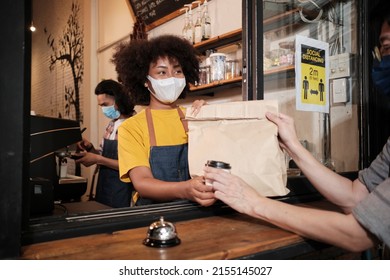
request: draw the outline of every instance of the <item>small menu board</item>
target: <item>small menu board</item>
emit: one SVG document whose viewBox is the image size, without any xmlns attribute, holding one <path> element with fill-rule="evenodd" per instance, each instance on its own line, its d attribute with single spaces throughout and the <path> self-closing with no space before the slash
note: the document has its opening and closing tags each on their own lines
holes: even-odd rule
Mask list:
<svg viewBox="0 0 390 280">
<path fill-rule="evenodd" d="M 139 16 L 143 21 L 146 26 L 146 29 L 149 30 L 154 28 L 184 13 L 179 10 L 183 8 L 185 4 L 190 4 L 195 0 L 128 0 L 135 16 Z M 193 5 L 193 9 L 196 7 Z"/>
</svg>

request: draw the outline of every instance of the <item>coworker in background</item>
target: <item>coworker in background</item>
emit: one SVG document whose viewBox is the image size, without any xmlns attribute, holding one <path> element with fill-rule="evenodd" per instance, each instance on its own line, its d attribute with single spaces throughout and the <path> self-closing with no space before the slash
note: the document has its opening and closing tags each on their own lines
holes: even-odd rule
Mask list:
<svg viewBox="0 0 390 280">
<path fill-rule="evenodd" d="M 274 224 L 280 227 L 308 238 L 328 243 L 355 252 L 360 252 L 373 247 L 378 244 L 383 248 L 390 245 L 390 137 L 382 151 L 369 167 L 359 172 L 359 178 L 352 181 L 330 170 L 317 161 L 300 143 L 297 137 L 293 119 L 283 114 L 277 116 L 267 112 L 266 117 L 278 126 L 280 145 L 290 156 L 317 190 L 327 199 L 341 208 L 343 213 L 300 207 L 263 197 L 240 178 L 214 168 L 205 167 L 205 178 L 213 181 L 215 198 L 221 200 L 238 211 Z M 374 68 L 373 77 L 375 84 L 379 85 L 386 84 L 390 86 L 390 19 L 390 12 L 383 20 L 380 37 L 382 61 L 378 67 Z M 390 87 L 383 88 L 385 93 L 390 94 Z M 379 79 L 374 77 L 379 75 Z"/>
<path fill-rule="evenodd" d="M 81 151 L 82 158 L 75 161 L 88 167 L 92 165 L 96 164 L 99 169 L 99 173 L 95 199 L 96 201 L 114 208 L 125 207 L 130 207 L 133 188 L 131 183 L 127 183 L 120 181 L 118 167 L 118 147 L 117 134 L 118 128 L 124 120 L 134 115 L 134 106 L 130 100 L 130 96 L 126 92 L 121 84 L 113 80 L 103 80 L 95 87 L 95 93 L 97 97 L 98 105 L 101 106 L 103 113 L 110 121 L 106 128 L 100 148 L 96 149 L 88 140 L 84 139 L 78 143 L 78 147 Z"/>
<path fill-rule="evenodd" d="M 150 40 L 138 40 L 125 44 L 120 45 L 113 57 L 119 79 L 128 89 L 135 100 L 134 104 L 147 105 L 147 107 L 135 116 L 125 121 L 119 129 L 119 157 L 120 177 L 125 182 L 132 182 L 139 196 L 136 205 L 141 205 L 185 199 L 197 202 L 205 207 L 212 204 L 216 201 L 210 187 L 204 185 L 201 177 L 191 179 L 189 175 L 188 160 L 188 147 L 187 124 L 184 120 L 185 110 L 177 105 L 177 99 L 184 96 L 189 84 L 199 80 L 199 63 L 195 48 L 184 39 L 171 35 L 164 35 Z M 192 109 L 197 113 L 197 107 L 203 105 L 202 101 L 194 102 Z"/>
</svg>

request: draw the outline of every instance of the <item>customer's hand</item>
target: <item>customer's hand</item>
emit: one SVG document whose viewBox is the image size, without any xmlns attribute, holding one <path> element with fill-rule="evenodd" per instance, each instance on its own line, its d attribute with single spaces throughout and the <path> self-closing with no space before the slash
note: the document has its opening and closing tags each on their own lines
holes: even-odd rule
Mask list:
<svg viewBox="0 0 390 280">
<path fill-rule="evenodd" d="M 301 145 L 297 136 L 294 123 L 294 120 L 290 117 L 281 113 L 278 115 L 267 111 L 266 115 L 267 119 L 274 123 L 278 126 L 278 135 L 281 148 L 286 150 L 290 155 L 291 156 L 297 145 Z"/>
<path fill-rule="evenodd" d="M 212 187 L 214 191 L 214 197 L 222 201 L 234 209 L 241 213 L 250 214 L 253 212 L 253 208 L 259 203 L 260 196 L 255 190 L 239 177 L 226 172 L 220 169 L 205 166 L 204 169 L 204 176 L 206 180 L 212 180 Z"/>
</svg>

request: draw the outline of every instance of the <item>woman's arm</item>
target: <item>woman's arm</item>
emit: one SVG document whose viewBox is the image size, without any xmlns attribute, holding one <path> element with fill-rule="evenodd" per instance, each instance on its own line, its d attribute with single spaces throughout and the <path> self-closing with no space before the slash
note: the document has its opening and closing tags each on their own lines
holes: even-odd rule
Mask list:
<svg viewBox="0 0 390 280">
<path fill-rule="evenodd" d="M 216 201 L 211 187 L 203 184 L 203 177 L 197 177 L 186 181 L 176 182 L 168 182 L 159 180 L 154 178 L 150 169 L 150 168 L 143 166 L 139 166 L 129 170 L 129 175 L 134 186 L 134 187 L 142 197 L 162 202 L 175 200 L 176 199 L 187 199 L 198 203 L 203 206 L 210 206 Z"/>
</svg>

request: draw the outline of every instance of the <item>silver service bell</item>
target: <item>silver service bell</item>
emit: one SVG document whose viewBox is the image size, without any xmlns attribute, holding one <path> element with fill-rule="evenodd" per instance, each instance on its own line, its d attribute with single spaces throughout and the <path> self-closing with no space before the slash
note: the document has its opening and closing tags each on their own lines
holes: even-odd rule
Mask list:
<svg viewBox="0 0 390 280">
<path fill-rule="evenodd" d="M 143 240 L 143 244 L 147 246 L 160 248 L 176 246 L 181 242 L 177 235 L 176 229 L 173 223 L 164 220 L 164 216 L 161 216 L 159 221 L 155 221 L 150 225 L 147 233 L 147 237 Z"/>
</svg>

